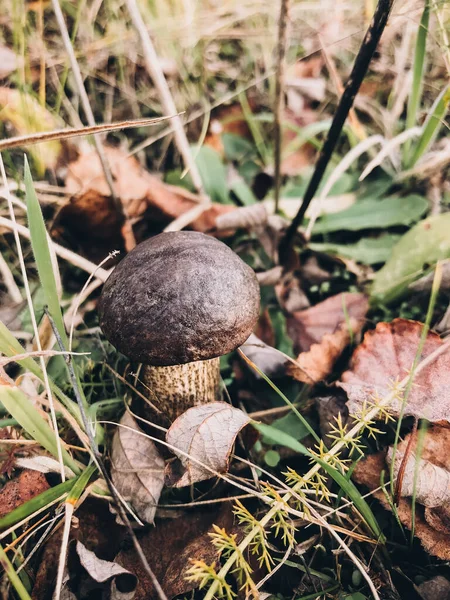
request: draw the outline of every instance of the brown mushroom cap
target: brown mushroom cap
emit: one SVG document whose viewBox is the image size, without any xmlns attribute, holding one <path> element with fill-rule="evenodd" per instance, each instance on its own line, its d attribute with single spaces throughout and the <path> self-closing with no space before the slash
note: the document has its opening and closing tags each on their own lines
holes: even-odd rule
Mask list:
<svg viewBox="0 0 450 600">
<path fill-rule="evenodd" d="M 99 303 L 100 325 L 107 339 L 121 352 L 133 360 L 156 366 L 167 366 L 214 358 L 232 351 L 244 342 L 252 331 L 259 314 L 260 291 L 255 273 L 228 246 L 214 238 L 201 233 L 183 231 L 160 234 L 140 244 L 121 261 L 105 283 Z"/>
</svg>

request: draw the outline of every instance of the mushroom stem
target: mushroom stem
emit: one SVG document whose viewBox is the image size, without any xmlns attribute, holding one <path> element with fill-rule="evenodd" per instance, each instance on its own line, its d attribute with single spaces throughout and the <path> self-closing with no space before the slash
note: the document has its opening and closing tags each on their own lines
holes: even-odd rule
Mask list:
<svg viewBox="0 0 450 600">
<path fill-rule="evenodd" d="M 167 366 L 155 366 L 145 365 L 143 371 L 143 382 L 148 387 L 151 400 L 159 407 L 168 419 L 172 422 L 190 407 L 201 404 L 205 404 L 223 399 L 220 387 L 220 358 L 214 358 L 209 360 L 197 361 L 179 365 Z"/>
</svg>

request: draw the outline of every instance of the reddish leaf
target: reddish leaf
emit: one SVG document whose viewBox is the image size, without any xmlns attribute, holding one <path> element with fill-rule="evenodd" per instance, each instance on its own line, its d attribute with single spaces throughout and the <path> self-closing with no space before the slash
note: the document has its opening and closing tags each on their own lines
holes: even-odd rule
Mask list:
<svg viewBox="0 0 450 600">
<path fill-rule="evenodd" d="M 407 376 L 412 366 L 419 345 L 423 324 L 415 321 L 397 319 L 390 323 L 379 323 L 375 329 L 365 334 L 363 342 L 353 353 L 350 369 L 343 374 L 339 386 L 345 390 L 348 396 L 348 406 L 350 413 L 357 413 L 364 402 L 373 402 L 374 397 L 384 397 L 392 391 L 393 384 Z M 407 400 L 405 414 L 448 425 L 450 421 L 450 398 L 448 392 L 450 385 L 450 352 L 439 355 L 434 362 L 419 372 L 415 378 Z M 425 358 L 444 343 L 435 332 L 429 332 L 426 339 L 420 359 Z M 398 416 L 402 402 L 402 394 L 391 402 L 391 409 L 394 415 Z"/>
</svg>

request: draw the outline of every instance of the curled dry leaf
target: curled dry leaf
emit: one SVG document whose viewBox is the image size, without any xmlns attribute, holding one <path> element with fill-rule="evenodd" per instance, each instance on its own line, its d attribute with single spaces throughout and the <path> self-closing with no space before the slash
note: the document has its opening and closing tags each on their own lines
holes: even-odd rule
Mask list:
<svg viewBox="0 0 450 600">
<path fill-rule="evenodd" d="M 360 333 L 364 324 L 364 318 L 368 308 L 367 298 L 361 294 L 338 294 L 311 308 L 301 311 L 294 312 L 288 323 L 289 332 L 294 338 L 295 346 L 304 350 L 298 356 L 295 364 L 288 364 L 287 369 L 288 374 L 300 381 L 311 385 L 325 379 L 331 374 L 335 363 L 349 343 L 355 340 Z"/>
<path fill-rule="evenodd" d="M 228 470 L 230 456 L 238 433 L 250 420 L 246 414 L 224 402 L 216 402 L 192 407 L 176 419 L 168 431 L 166 437 L 167 443 L 173 446 L 172 450 L 178 457 L 183 469 L 182 474 L 176 474 L 172 465 L 168 466 L 167 479 L 173 487 L 182 487 L 214 477 L 215 473 L 222 473 Z"/>
<path fill-rule="evenodd" d="M 285 371 L 286 358 L 284 354 L 279 351 L 275 348 L 265 343 L 254 334 L 251 334 L 244 344 L 240 348 L 245 355 L 266 375 L 271 378 L 284 375 Z M 258 373 L 254 372 L 255 377 L 259 378 L 260 377 Z"/>
<path fill-rule="evenodd" d="M 402 497 L 409 498 L 415 494 L 417 502 L 425 507 L 424 516 L 426 522 L 436 530 L 450 534 L 450 430 L 436 426 L 426 431 L 422 449 L 420 453 L 419 465 L 417 465 L 417 434 L 407 436 L 398 446 L 395 455 L 392 448 L 389 449 L 386 458 L 387 463 L 391 465 L 394 456 L 394 477 L 397 479 L 400 468 L 404 468 L 400 493 Z M 403 463 L 406 451 L 408 456 L 405 466 Z M 410 444 L 410 451 L 406 450 Z"/>
<path fill-rule="evenodd" d="M 342 375 L 342 381 L 337 384 L 346 391 L 348 398 L 348 406 L 350 413 L 358 413 L 364 403 L 373 403 L 374 398 L 387 396 L 392 390 L 393 383 L 406 377 L 412 366 L 419 345 L 423 324 L 419 322 L 396 318 L 392 323 L 378 323 L 375 329 L 366 333 L 362 344 L 354 351 L 349 370 Z M 444 424 L 450 423 L 450 398 L 448 394 L 450 383 L 450 352 L 448 351 L 437 357 L 435 361 L 419 372 L 415 378 L 407 399 L 405 414 Z M 443 342 L 437 334 L 429 332 L 426 338 L 420 359 L 422 360 L 441 346 Z M 393 401 L 390 407 L 393 415 L 399 415 L 403 398 L 400 393 Z"/>
<path fill-rule="evenodd" d="M 130 600 L 134 597 L 134 593 L 137 583 L 137 579 L 135 575 L 120 565 L 114 562 L 101 559 L 92 551 L 87 549 L 85 545 L 79 541 L 76 542 L 76 551 L 82 567 L 86 570 L 89 576 L 98 584 L 108 584 L 111 588 L 111 598 L 115 600 Z M 96 585 L 97 593 L 101 592 Z"/>
<path fill-rule="evenodd" d="M 266 206 L 261 203 L 251 205 L 238 208 L 225 214 L 219 215 L 216 220 L 216 228 L 218 231 L 227 230 L 235 230 L 240 228 L 247 229 L 253 229 L 262 227 L 268 222 L 268 214 Z"/>
<path fill-rule="evenodd" d="M 379 489 L 380 485 L 380 475 L 383 470 L 386 472 L 387 468 L 385 451 L 377 454 L 371 455 L 359 462 L 354 471 L 352 476 L 357 483 L 364 485 L 372 491 L 374 496 L 383 506 L 386 510 L 390 510 L 390 505 L 383 491 Z M 449 534 L 437 530 L 430 525 L 425 518 L 423 511 L 420 509 L 420 505 L 416 505 L 415 520 L 415 534 L 420 540 L 425 550 L 434 556 L 446 561 L 450 560 L 450 538 Z M 400 498 L 397 508 L 397 514 L 402 524 L 407 528 L 411 528 L 412 518 L 411 502 L 405 498 Z"/>
<path fill-rule="evenodd" d="M 147 523 L 153 523 L 159 498 L 164 484 L 164 462 L 152 440 L 140 434 L 141 431 L 133 417 L 126 411 L 123 416 L 113 438 L 111 454 L 112 468 L 111 473 L 114 484 L 120 493 L 133 507 L 140 518 Z"/>
<path fill-rule="evenodd" d="M 97 153 L 92 150 L 79 154 L 75 161 L 69 163 L 65 180 L 66 191 L 71 195 L 70 202 L 60 210 L 56 231 L 63 236 L 67 230 L 78 242 L 86 253 L 92 254 L 91 245 L 99 247 L 102 254 L 116 248 L 121 239 L 121 218 L 115 208 Z M 122 204 L 127 215 L 134 222 L 145 219 L 151 231 L 158 232 L 171 221 L 198 206 L 199 198 L 183 188 L 166 184 L 143 168 L 134 156 L 129 156 L 124 150 L 106 146 L 105 151 L 113 176 L 115 191 Z M 234 210 L 234 206 L 211 203 L 190 225 L 192 229 L 203 232 L 215 229 L 217 215 Z"/>
</svg>

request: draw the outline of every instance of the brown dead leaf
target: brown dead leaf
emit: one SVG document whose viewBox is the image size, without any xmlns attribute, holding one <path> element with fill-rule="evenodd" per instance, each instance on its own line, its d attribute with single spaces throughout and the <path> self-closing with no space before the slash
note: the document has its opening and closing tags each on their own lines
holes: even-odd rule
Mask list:
<svg viewBox="0 0 450 600">
<path fill-rule="evenodd" d="M 164 461 L 160 455 L 153 441 L 138 433 L 142 431 L 130 413 L 126 411 L 123 416 L 113 438 L 111 454 L 112 467 L 111 474 L 114 484 L 120 493 L 133 507 L 140 518 L 147 523 L 153 523 L 159 498 L 164 484 Z"/>
<path fill-rule="evenodd" d="M 347 319 L 354 319 L 358 324 L 358 330 L 361 330 L 368 308 L 368 301 L 365 295 L 357 293 L 343 293 L 331 297 L 324 301 L 312 307 L 305 310 L 293 312 L 287 322 L 289 335 L 293 339 L 296 352 L 304 352 L 310 350 L 312 345 L 320 343 L 325 335 L 337 332 L 342 324 L 346 323 Z"/>
<path fill-rule="evenodd" d="M 94 259 L 122 246 L 121 234 L 123 222 L 115 207 L 97 153 L 93 150 L 82 153 L 68 165 L 65 184 L 68 193 L 71 197 L 69 203 L 60 210 L 55 228 L 56 232 L 63 237 L 68 232 L 80 245 L 83 252 Z M 133 224 L 144 219 L 150 232 L 160 232 L 168 223 L 197 206 L 200 198 L 183 188 L 166 184 L 143 168 L 134 156 L 129 156 L 123 149 L 105 146 L 105 151 L 113 176 L 115 191 L 122 204 L 127 215 Z M 235 206 L 212 203 L 189 225 L 193 230 L 203 232 L 214 230 L 217 216 L 235 209 Z"/>
<path fill-rule="evenodd" d="M 392 385 L 406 376 L 411 368 L 417 351 L 423 326 L 421 323 L 404 319 L 396 319 L 390 323 L 378 323 L 375 329 L 366 333 L 362 344 L 354 351 L 349 370 L 342 375 L 342 381 L 337 384 L 346 391 L 348 398 L 348 406 L 350 413 L 357 413 L 365 402 L 373 402 L 374 397 L 384 397 L 392 391 Z M 450 385 L 450 354 L 446 352 L 438 356 L 434 362 L 419 372 L 415 378 L 407 400 L 405 414 L 427 419 L 433 422 L 448 425 L 450 421 L 450 410 L 448 389 Z M 444 343 L 436 333 L 428 332 L 421 356 L 421 361 Z M 392 401 L 390 408 L 393 414 L 398 417 L 403 399 L 401 395 Z"/>
<path fill-rule="evenodd" d="M 279 377 L 284 375 L 286 370 L 286 356 L 282 353 L 272 346 L 265 343 L 254 334 L 251 334 L 244 344 L 240 348 L 247 358 L 251 361 L 266 375 L 271 378 Z M 258 379 L 261 377 L 258 373 L 253 371 L 253 375 Z"/>
<path fill-rule="evenodd" d="M 383 506 L 386 510 L 390 510 L 390 505 L 383 491 L 377 489 L 380 485 L 380 474 L 384 469 L 385 473 L 388 469 L 385 459 L 386 455 L 385 451 L 369 456 L 358 463 L 352 475 L 356 482 L 365 486 L 373 491 L 373 495 Z M 420 540 L 425 550 L 434 556 L 446 561 L 450 560 L 450 535 L 438 531 L 428 524 L 425 519 L 424 512 L 421 506 L 416 503 L 415 526 L 415 534 Z M 398 515 L 401 522 L 404 526 L 411 529 L 412 517 L 411 501 L 401 497 L 397 509 Z"/>
<path fill-rule="evenodd" d="M 351 342 L 355 335 L 360 334 L 364 321 L 350 318 L 348 323 L 341 323 L 336 331 L 332 333 L 325 334 L 320 342 L 311 346 L 308 352 L 304 352 L 299 354 L 296 360 L 296 364 L 288 363 L 286 370 L 288 375 L 301 382 L 312 385 L 326 379 L 332 372 L 334 365 L 344 350 Z"/>
<path fill-rule="evenodd" d="M 159 521 L 156 527 L 146 532 L 139 540 L 144 553 L 157 579 L 162 586 L 169 599 L 179 595 L 184 595 L 196 588 L 198 584 L 185 580 L 186 572 L 191 565 L 191 559 L 204 561 L 208 564 L 218 560 L 217 551 L 211 542 L 209 534 L 212 530 L 213 523 L 226 529 L 228 533 L 239 533 L 233 523 L 233 516 L 230 504 L 226 504 L 220 511 L 205 509 L 189 512 L 177 519 Z M 116 558 L 116 562 L 135 574 L 139 581 L 134 600 L 159 600 L 148 575 L 142 566 L 133 547 L 122 551 Z"/>
<path fill-rule="evenodd" d="M 0 517 L 4 516 L 27 501 L 44 492 L 50 487 L 44 475 L 34 470 L 23 470 L 17 478 L 6 483 L 4 487 L 0 490 Z"/>
<path fill-rule="evenodd" d="M 216 473 L 225 473 L 228 469 L 230 456 L 235 442 L 236 437 L 242 428 L 249 423 L 250 419 L 244 412 L 224 402 L 215 402 L 192 407 L 175 420 L 166 435 L 166 442 L 174 447 L 173 451 L 178 457 L 183 468 L 182 475 L 175 474 L 173 466 L 169 465 L 166 479 L 174 487 L 182 487 L 214 477 Z"/>
<path fill-rule="evenodd" d="M 416 587 L 416 590 L 419 594 L 423 600 L 450 600 L 450 581 L 444 577 L 438 575 L 427 581 L 422 583 Z"/>
</svg>

